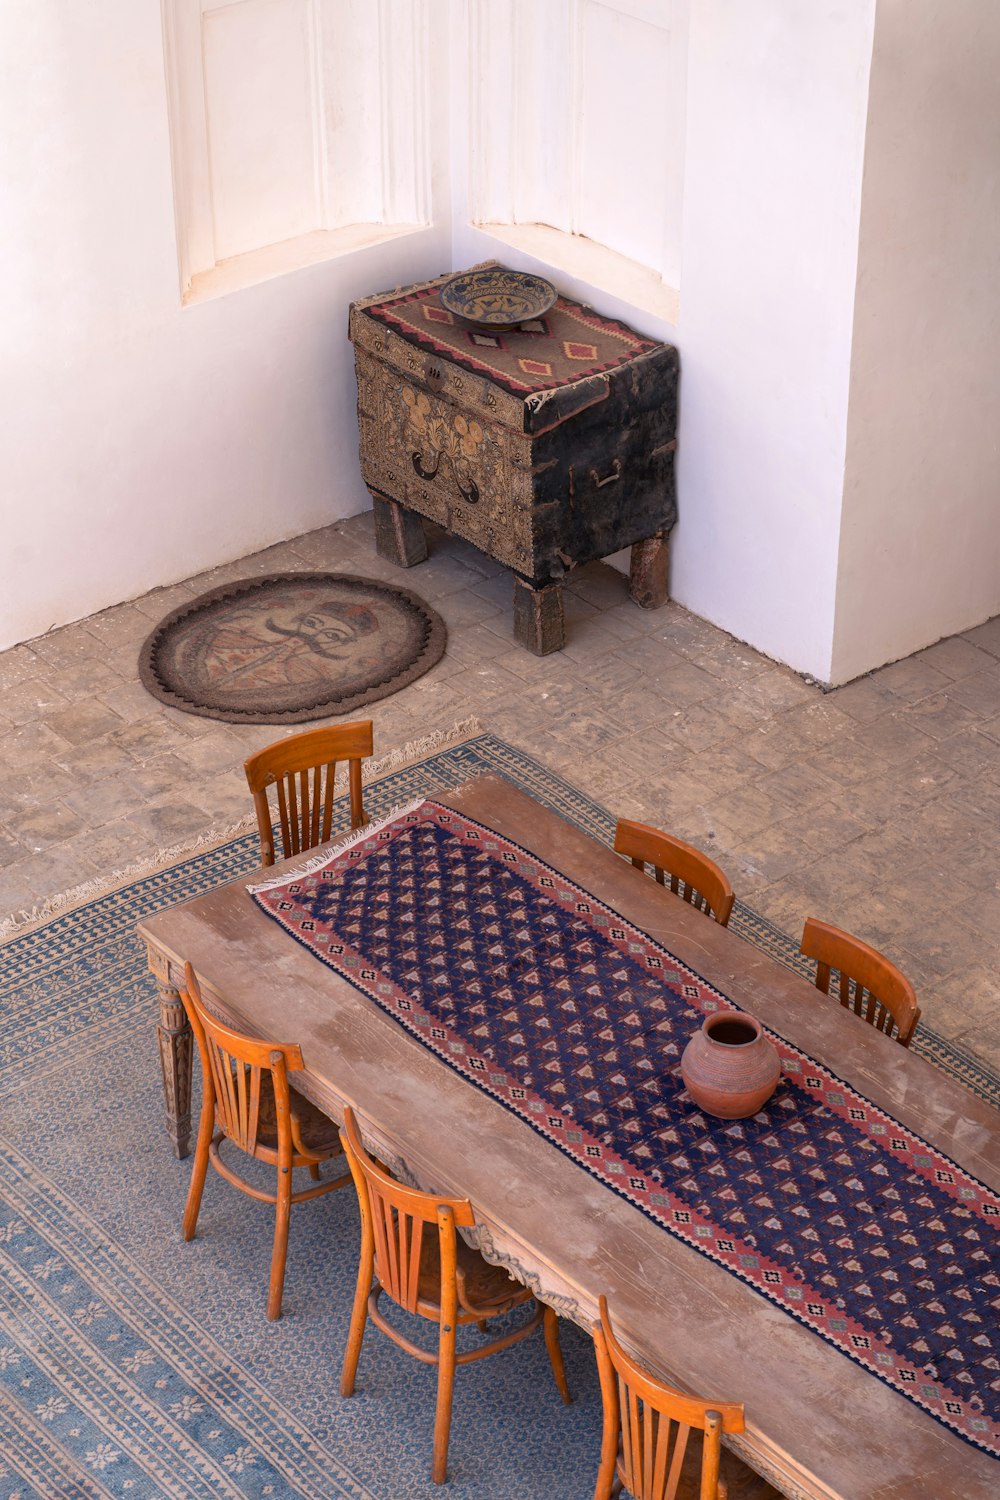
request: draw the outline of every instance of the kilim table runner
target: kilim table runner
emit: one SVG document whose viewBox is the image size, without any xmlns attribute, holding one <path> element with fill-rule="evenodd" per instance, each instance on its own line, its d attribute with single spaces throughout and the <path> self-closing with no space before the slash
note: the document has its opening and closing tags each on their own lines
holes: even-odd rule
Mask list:
<svg viewBox="0 0 1000 1500">
<path fill-rule="evenodd" d="M 538 1133 L 670 1233 L 721 1265 L 974 1445 L 1000 1457 L 1000 1197 L 798 1049 L 769 1032 L 782 1060 L 782 1082 L 767 1108 L 749 1120 L 723 1122 L 700 1113 L 682 1088 L 680 1053 L 707 1013 L 732 1003 L 649 936 L 517 844 L 449 808 L 428 801 L 402 811 L 295 873 L 249 888 L 259 907 L 462 1076 L 529 1123 Z"/>
<path fill-rule="evenodd" d="M 396 331 L 405 341 L 439 354 L 473 372 L 483 374 L 515 394 L 546 390 L 602 373 L 657 348 L 656 340 L 645 339 L 624 325 L 560 296 L 546 316 L 524 322 L 510 331 L 496 332 L 473 325 L 449 312 L 440 302 L 440 285 L 431 282 L 367 305 L 367 314 Z"/>
</svg>

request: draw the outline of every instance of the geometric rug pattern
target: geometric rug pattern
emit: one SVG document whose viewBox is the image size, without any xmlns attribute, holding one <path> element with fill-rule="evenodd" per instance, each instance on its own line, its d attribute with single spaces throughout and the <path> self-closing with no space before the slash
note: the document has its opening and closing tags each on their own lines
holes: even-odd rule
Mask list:
<svg viewBox="0 0 1000 1500">
<path fill-rule="evenodd" d="M 300 1496 L 318 1500 L 401 1500 L 441 1493 L 429 1482 L 434 1374 L 383 1338 L 365 1342 L 355 1398 L 342 1401 L 337 1389 L 357 1264 L 358 1212 L 351 1194 L 333 1194 L 298 1207 L 292 1221 L 283 1318 L 272 1325 L 263 1317 L 274 1211 L 245 1199 L 212 1173 L 194 1242 L 181 1242 L 180 1222 L 191 1166 L 174 1158 L 164 1129 L 155 1032 L 156 1001 L 135 927 L 139 919 L 259 869 L 257 833 L 226 839 L 16 934 L 0 947 L 0 1371 L 0 1500 L 76 1500 L 80 1497 L 179 1500 L 187 1496 Z M 502 1357 L 463 1367 L 456 1382 L 449 1493 L 456 1500 L 579 1500 L 593 1488 L 600 1443 L 600 1401 L 590 1340 L 571 1324 L 563 1325 L 563 1343 L 574 1404 L 565 1409 L 551 1396 L 544 1345 L 532 1339 Z M 433 795 L 481 773 L 502 775 L 594 836 L 610 842 L 615 817 L 531 758 L 487 734 L 390 773 L 365 791 L 366 808 L 375 819 L 412 797 Z M 1000 1104 L 1000 1079 L 960 1049 L 920 1026 L 913 1045 L 993 1104 Z M 730 927 L 793 967 L 801 967 L 795 944 L 745 907 L 737 906 Z M 335 832 L 347 828 L 349 813 L 338 806 Z"/>
<path fill-rule="evenodd" d="M 621 323 L 561 297 L 546 315 L 525 320 L 503 333 L 486 328 L 471 327 L 441 304 L 439 284 L 432 283 L 378 300 L 367 307 L 367 316 L 390 328 L 405 342 L 456 364 L 515 394 L 552 390 L 609 371 L 654 350 L 657 345 Z"/>
<path fill-rule="evenodd" d="M 1000 1458 L 1000 1197 L 806 1054 L 768 1030 L 783 1075 L 773 1096 L 748 1120 L 720 1120 L 701 1112 L 684 1087 L 679 1064 L 686 1043 L 708 1015 L 738 1006 L 646 933 L 518 843 L 435 801 L 424 800 L 365 830 L 337 853 L 250 887 L 254 902 L 290 936 L 355 986 L 424 1047 L 663 1229 L 720 1265 L 971 1443 Z"/>
</svg>

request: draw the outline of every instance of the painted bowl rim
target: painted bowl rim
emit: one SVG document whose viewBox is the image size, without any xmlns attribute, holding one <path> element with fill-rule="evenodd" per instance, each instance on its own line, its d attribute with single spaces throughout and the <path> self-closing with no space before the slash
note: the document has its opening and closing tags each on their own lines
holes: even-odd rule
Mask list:
<svg viewBox="0 0 1000 1500">
<path fill-rule="evenodd" d="M 441 303 L 447 310 L 469 322 L 484 328 L 494 327 L 508 329 L 530 319 L 543 317 L 554 306 L 559 294 L 551 282 L 535 273 L 520 272 L 503 267 L 484 267 L 456 273 L 440 286 L 439 296 Z M 469 302 L 464 298 L 457 298 L 451 291 L 455 283 L 474 281 L 488 284 L 491 278 L 502 277 L 509 283 L 512 278 L 521 284 L 524 291 L 535 290 L 538 294 L 536 306 L 513 324 L 508 317 L 485 318 L 472 316 L 468 310 Z"/>
</svg>

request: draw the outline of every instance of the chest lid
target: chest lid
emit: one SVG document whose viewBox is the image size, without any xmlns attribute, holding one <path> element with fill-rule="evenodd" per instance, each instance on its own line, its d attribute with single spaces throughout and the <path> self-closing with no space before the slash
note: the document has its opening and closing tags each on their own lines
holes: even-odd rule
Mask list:
<svg viewBox="0 0 1000 1500">
<path fill-rule="evenodd" d="M 638 361 L 676 363 L 676 351 L 561 295 L 548 313 L 503 332 L 477 327 L 442 306 L 439 290 L 451 275 L 367 298 L 351 304 L 350 335 L 353 342 L 414 378 L 521 431 L 534 434 L 548 429 L 609 396 L 614 381 Z"/>
</svg>

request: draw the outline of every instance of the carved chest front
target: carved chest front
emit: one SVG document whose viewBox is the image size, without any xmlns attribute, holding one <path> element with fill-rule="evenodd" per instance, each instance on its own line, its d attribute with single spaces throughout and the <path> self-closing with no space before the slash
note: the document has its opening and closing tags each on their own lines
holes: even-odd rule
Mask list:
<svg viewBox="0 0 1000 1500">
<path fill-rule="evenodd" d="M 569 569 L 633 545 L 632 596 L 650 606 L 666 598 L 666 537 L 676 517 L 674 470 L 678 372 L 677 351 L 562 297 L 546 316 L 499 333 L 468 324 L 442 306 L 438 294 L 444 278 L 358 301 L 350 309 L 350 337 L 355 346 L 362 474 L 375 500 L 378 551 L 407 567 L 427 556 L 419 516 L 432 519 L 510 568 L 515 576 L 515 636 L 532 651 L 547 652 L 563 644 L 560 583 Z"/>
</svg>

